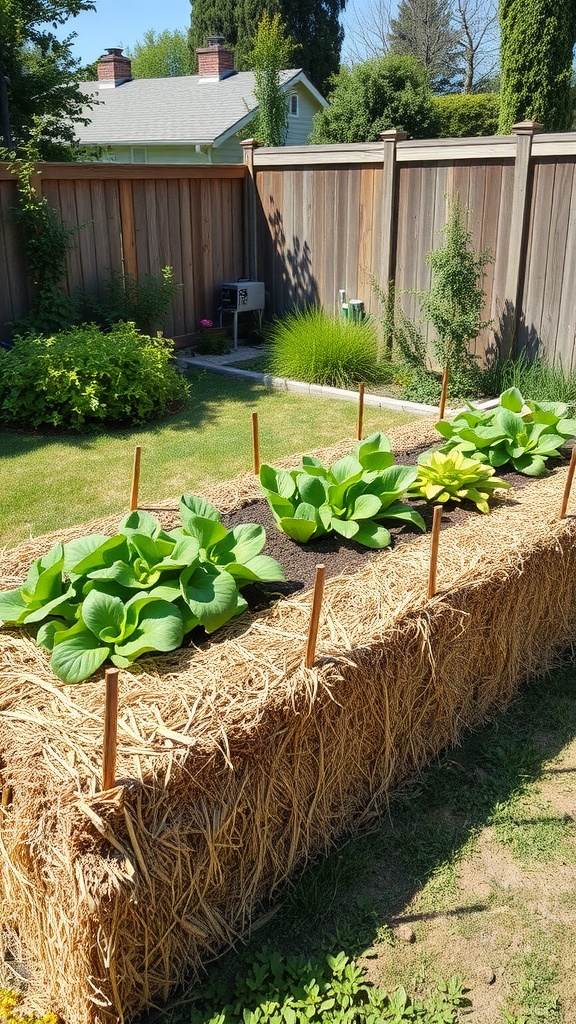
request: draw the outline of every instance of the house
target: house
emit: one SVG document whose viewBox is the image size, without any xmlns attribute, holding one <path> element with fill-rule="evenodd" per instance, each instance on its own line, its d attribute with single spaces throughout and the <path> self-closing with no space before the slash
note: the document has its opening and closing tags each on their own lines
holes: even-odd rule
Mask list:
<svg viewBox="0 0 576 1024">
<path fill-rule="evenodd" d="M 207 47 L 198 50 L 198 75 L 148 79 L 131 79 L 131 60 L 118 48 L 111 48 L 98 62 L 98 82 L 81 83 L 82 92 L 95 100 L 94 105 L 84 107 L 82 116 L 90 119 L 86 126 L 78 124 L 76 128 L 80 146 L 101 148 L 100 160 L 139 163 L 179 163 L 226 164 L 243 162 L 240 141 L 244 129 L 248 129 L 257 108 L 254 92 L 254 73 L 235 71 L 233 53 L 224 46 L 221 36 L 209 38 Z M 328 104 L 300 68 L 281 71 L 281 85 L 286 94 L 288 110 L 287 145 L 304 144 L 312 127 L 313 115 Z"/>
</svg>

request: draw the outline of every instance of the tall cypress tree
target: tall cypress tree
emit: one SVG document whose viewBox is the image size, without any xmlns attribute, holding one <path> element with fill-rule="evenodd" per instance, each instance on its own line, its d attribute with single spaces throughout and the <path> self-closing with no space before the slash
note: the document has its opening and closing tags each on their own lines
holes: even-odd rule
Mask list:
<svg viewBox="0 0 576 1024">
<path fill-rule="evenodd" d="M 514 123 L 528 119 L 539 121 L 548 130 L 568 130 L 571 124 L 571 99 L 572 57 L 576 36 L 576 5 L 574 0 L 500 0 L 499 13 L 501 32 L 501 76 L 499 132 L 509 134 Z"/>
<path fill-rule="evenodd" d="M 451 0 L 401 0 L 396 18 L 391 19 L 389 39 L 391 53 L 415 56 L 421 61 L 429 76 L 432 87 L 435 92 L 454 91 L 454 78 L 461 75 L 461 57 L 459 51 L 460 34 L 453 26 L 453 10 Z"/>
<path fill-rule="evenodd" d="M 327 92 L 329 78 L 338 72 L 343 33 L 339 18 L 346 5 L 346 0 L 193 0 L 189 39 L 194 65 L 196 67 L 196 47 L 205 46 L 209 34 L 222 34 L 235 51 L 237 68 L 243 70 L 249 66 L 249 55 L 253 47 L 257 27 L 266 9 L 271 16 L 279 14 L 288 33 L 296 45 L 294 60 L 296 66 L 301 67 L 321 92 Z"/>
</svg>

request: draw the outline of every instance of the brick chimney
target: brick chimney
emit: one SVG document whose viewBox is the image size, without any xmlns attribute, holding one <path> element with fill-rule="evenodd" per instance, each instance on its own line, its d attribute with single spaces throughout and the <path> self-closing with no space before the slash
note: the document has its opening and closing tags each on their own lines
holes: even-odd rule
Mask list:
<svg viewBox="0 0 576 1024">
<path fill-rule="evenodd" d="M 122 48 L 108 48 L 106 53 L 100 57 L 97 66 L 99 87 L 100 89 L 116 87 L 132 79 L 131 66 L 131 60 L 123 54 Z"/>
<path fill-rule="evenodd" d="M 224 37 L 215 35 L 208 38 L 208 43 L 206 48 L 197 49 L 198 67 L 198 73 L 201 81 L 219 81 L 235 73 L 233 52 L 224 46 Z"/>
</svg>

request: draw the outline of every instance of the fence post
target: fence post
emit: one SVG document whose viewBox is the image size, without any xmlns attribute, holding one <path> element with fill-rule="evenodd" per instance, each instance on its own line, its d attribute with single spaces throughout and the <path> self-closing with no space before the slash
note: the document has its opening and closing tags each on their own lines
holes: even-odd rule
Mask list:
<svg viewBox="0 0 576 1024">
<path fill-rule="evenodd" d="M 397 142 L 408 140 L 408 133 L 398 129 L 391 129 L 380 132 L 380 138 L 383 143 L 382 219 L 382 232 L 381 267 L 380 280 L 383 291 L 387 296 L 390 283 L 395 280 L 396 260 L 397 214 L 397 165 L 396 156 Z M 386 348 L 391 347 L 391 339 L 385 338 L 384 343 Z"/>
<path fill-rule="evenodd" d="M 534 121 L 524 121 L 514 125 L 512 130 L 516 137 L 516 152 L 510 235 L 505 290 L 505 305 L 501 320 L 502 358 L 510 358 L 514 352 L 519 315 L 519 310 L 522 300 L 522 285 L 521 278 L 531 204 L 531 163 L 532 141 L 535 134 L 543 131 L 543 125 Z"/>
<path fill-rule="evenodd" d="M 243 150 L 243 162 L 248 172 L 245 179 L 245 261 L 248 271 L 248 277 L 253 280 L 257 279 L 258 270 L 257 251 L 257 230 L 256 203 L 257 199 L 254 166 L 254 150 L 260 144 L 254 139 L 247 139 L 240 142 Z"/>
</svg>

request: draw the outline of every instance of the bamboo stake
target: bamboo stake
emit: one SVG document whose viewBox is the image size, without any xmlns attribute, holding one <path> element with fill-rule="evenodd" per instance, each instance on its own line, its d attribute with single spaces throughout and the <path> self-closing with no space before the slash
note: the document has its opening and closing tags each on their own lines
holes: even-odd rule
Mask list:
<svg viewBox="0 0 576 1024">
<path fill-rule="evenodd" d="M 0 804 L 1 808 L 8 808 L 12 802 L 12 787 L 6 784 L 2 789 L 1 793 L 2 793 Z"/>
<path fill-rule="evenodd" d="M 363 428 L 364 400 L 365 384 L 360 382 L 358 386 L 359 398 L 358 410 L 357 433 L 357 440 L 362 440 Z"/>
<path fill-rule="evenodd" d="M 260 470 L 260 458 L 259 437 L 258 414 L 255 410 L 252 414 L 252 432 L 253 454 L 253 471 L 255 475 L 258 475 Z"/>
<path fill-rule="evenodd" d="M 560 519 L 565 518 L 567 511 L 571 488 L 576 468 L 576 441 L 572 448 L 571 458 L 570 462 L 560 510 Z"/>
<path fill-rule="evenodd" d="M 117 668 L 110 668 L 105 671 L 105 709 L 103 755 L 102 788 L 106 791 L 114 787 L 116 764 L 118 706 L 118 678 L 119 672 Z"/>
<path fill-rule="evenodd" d="M 443 507 L 439 505 L 434 508 L 431 538 L 431 546 L 428 587 L 427 597 L 430 599 L 436 594 L 436 580 L 438 557 L 439 537 Z"/>
<path fill-rule="evenodd" d="M 305 667 L 310 668 L 313 666 L 315 658 L 315 652 L 320 612 L 322 603 L 325 573 L 325 564 L 320 564 L 316 566 L 315 580 L 309 628 L 305 659 Z"/>
<path fill-rule="evenodd" d="M 130 511 L 135 511 L 138 507 L 139 480 L 140 472 L 141 446 L 137 445 L 135 448 L 131 491 L 130 500 Z"/>
<path fill-rule="evenodd" d="M 446 365 L 443 372 L 442 387 L 441 397 L 440 401 L 439 410 L 439 414 L 440 420 L 444 418 L 447 396 L 447 390 L 449 377 L 449 373 L 448 366 Z"/>
</svg>

